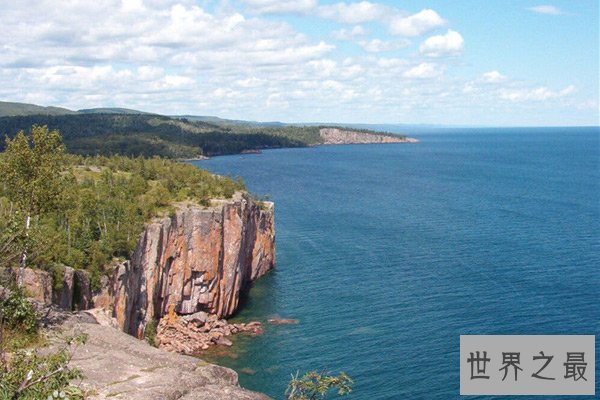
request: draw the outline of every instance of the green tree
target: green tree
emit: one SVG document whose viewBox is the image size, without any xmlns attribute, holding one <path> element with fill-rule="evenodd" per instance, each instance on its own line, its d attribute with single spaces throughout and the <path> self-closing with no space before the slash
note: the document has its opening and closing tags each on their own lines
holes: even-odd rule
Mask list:
<svg viewBox="0 0 600 400">
<path fill-rule="evenodd" d="M 328 393 L 333 390 L 337 390 L 337 396 L 344 396 L 352 392 L 351 384 L 353 383 L 352 379 L 342 372 L 336 376 L 330 375 L 326 372 L 311 371 L 305 374 L 302 378 L 298 378 L 298 374 L 292 378 L 288 385 L 286 392 L 287 400 L 310 400 L 325 399 Z"/>
<path fill-rule="evenodd" d="M 60 134 L 57 130 L 49 131 L 47 126 L 34 125 L 28 134 L 20 130 L 13 139 L 6 137 L 6 149 L 3 156 L 3 161 L 0 165 L 0 174 L 6 186 L 6 191 L 10 200 L 14 202 L 24 217 L 24 222 L 23 226 L 26 238 L 28 237 L 32 218 L 52 207 L 59 195 L 62 178 L 61 174 L 65 151 Z M 29 243 L 26 239 L 21 252 L 19 271 L 17 275 L 17 281 L 18 287 L 22 285 L 23 270 L 26 266 Z"/>
<path fill-rule="evenodd" d="M 5 219 L 5 223 L 0 232 L 0 269 L 8 268 L 18 259 L 20 255 L 21 233 L 20 224 L 10 215 L 2 215 Z"/>
</svg>

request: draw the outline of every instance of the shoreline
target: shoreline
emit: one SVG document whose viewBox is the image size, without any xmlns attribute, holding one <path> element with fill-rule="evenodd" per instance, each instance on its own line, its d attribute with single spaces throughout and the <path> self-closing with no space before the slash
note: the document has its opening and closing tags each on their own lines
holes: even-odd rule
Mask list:
<svg viewBox="0 0 600 400">
<path fill-rule="evenodd" d="M 216 157 L 235 156 L 240 156 L 261 154 L 265 151 L 270 150 L 297 149 L 305 149 L 314 148 L 322 146 L 333 146 L 356 145 L 382 145 L 405 144 L 413 144 L 420 143 L 420 140 L 410 137 L 406 137 L 403 139 L 398 141 L 384 142 L 358 142 L 336 143 L 322 143 L 310 144 L 305 146 L 289 147 L 277 147 L 254 149 L 246 149 L 238 153 L 224 154 L 220 154 L 190 158 L 177 159 L 177 161 L 182 162 L 202 161 L 209 160 Z"/>
</svg>

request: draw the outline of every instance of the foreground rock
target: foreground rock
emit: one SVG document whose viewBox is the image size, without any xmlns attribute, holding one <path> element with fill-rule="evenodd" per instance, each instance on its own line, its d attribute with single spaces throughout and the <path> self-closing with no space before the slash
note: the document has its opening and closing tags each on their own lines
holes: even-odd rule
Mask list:
<svg viewBox="0 0 600 400">
<path fill-rule="evenodd" d="M 262 400 L 270 398 L 259 393 L 249 391 L 239 387 L 237 374 L 232 370 L 207 363 L 196 358 L 163 351 L 155 348 L 110 326 L 110 321 L 103 321 L 100 317 L 82 313 L 68 319 L 62 326 L 64 335 L 80 332 L 88 335 L 87 343 L 76 350 L 71 365 L 80 369 L 85 376 L 81 387 L 90 394 L 88 399 L 117 399 L 140 400 L 178 399 L 183 400 Z"/>
<path fill-rule="evenodd" d="M 323 140 L 323 144 L 363 144 L 386 143 L 413 143 L 418 142 L 416 139 L 403 136 L 380 134 L 335 128 L 320 128 L 320 135 Z"/>
</svg>

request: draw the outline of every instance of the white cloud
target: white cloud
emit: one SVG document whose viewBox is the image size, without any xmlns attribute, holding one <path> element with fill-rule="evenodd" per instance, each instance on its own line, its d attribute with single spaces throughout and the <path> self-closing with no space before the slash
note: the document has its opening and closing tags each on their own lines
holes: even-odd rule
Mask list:
<svg viewBox="0 0 600 400">
<path fill-rule="evenodd" d="M 402 67 L 406 66 L 407 62 L 406 60 L 398 58 L 379 58 L 377 61 L 377 66 L 384 69 L 390 69 Z"/>
<path fill-rule="evenodd" d="M 316 60 L 310 61 L 307 65 L 314 69 L 314 73 L 318 74 L 320 76 L 327 77 L 332 75 L 336 73 L 337 69 L 337 62 L 333 60 L 329 59 L 322 59 L 320 60 Z"/>
<path fill-rule="evenodd" d="M 355 38 L 366 35 L 366 30 L 362 26 L 358 25 L 351 29 L 347 29 L 343 28 L 332 33 L 332 37 L 337 40 L 344 40 L 349 41 Z"/>
<path fill-rule="evenodd" d="M 435 64 L 431 63 L 422 63 L 408 70 L 403 75 L 408 78 L 419 78 L 417 79 L 433 78 L 441 75 L 441 71 L 439 69 Z"/>
<path fill-rule="evenodd" d="M 531 101 L 542 101 L 564 97 L 574 93 L 576 90 L 575 86 L 570 85 L 559 91 L 554 91 L 544 86 L 531 89 L 506 89 L 501 92 L 500 96 L 502 99 L 514 102 Z"/>
<path fill-rule="evenodd" d="M 506 80 L 507 78 L 506 76 L 495 70 L 482 74 L 482 78 L 483 82 L 490 83 L 498 83 Z"/>
<path fill-rule="evenodd" d="M 0 34 L 4 39 L 3 56 L 0 60 L 0 66 L 7 67 L 63 65 L 96 65 L 100 63 L 144 65 L 161 64 L 190 69 L 214 68 L 217 64 L 223 69 L 254 65 L 292 64 L 319 58 L 335 48 L 325 42 L 312 42 L 285 23 L 254 18 L 248 19 L 236 12 L 212 14 L 188 1 L 161 0 L 151 9 L 151 0 L 141 3 L 124 3 L 114 0 L 95 3 L 60 0 L 52 1 L 48 0 L 28 3 L 24 1 L 6 8 L 0 16 Z"/>
<path fill-rule="evenodd" d="M 373 39 L 368 41 L 364 40 L 358 41 L 357 44 L 366 51 L 372 53 L 398 50 L 398 49 L 406 47 L 410 45 L 410 41 L 406 40 L 399 40 L 389 41 L 377 39 Z"/>
<path fill-rule="evenodd" d="M 312 11 L 318 5 L 318 0 L 242 0 L 252 11 L 261 14 L 306 14 Z"/>
<path fill-rule="evenodd" d="M 174 88 L 181 88 L 190 86 L 194 84 L 195 80 L 189 77 L 184 76 L 180 75 L 166 75 L 160 83 L 165 89 Z"/>
<path fill-rule="evenodd" d="M 430 37 L 422 43 L 419 49 L 421 54 L 430 57 L 435 57 L 450 56 L 459 54 L 462 52 L 464 45 L 464 40 L 458 32 L 450 30 L 444 35 L 438 35 Z"/>
<path fill-rule="evenodd" d="M 240 119 L 381 122 L 391 117 L 400 122 L 460 123 L 462 117 L 471 115 L 473 124 L 484 115 L 503 123 L 506 114 L 534 116 L 541 121 L 543 110 L 552 110 L 557 116 L 595 95 L 586 86 L 576 97 L 574 87 L 533 86 L 510 80 L 498 71 L 484 70 L 469 82 L 452 73 L 444 79 L 444 72 L 458 66 L 453 60 L 427 57 L 460 53 L 464 44 L 459 34 L 448 31 L 430 33 L 420 41 L 422 53 L 415 56 L 413 51 L 384 52 L 401 48 L 411 38 L 442 26 L 441 17 L 434 12 L 407 13 L 395 7 L 358 0 L 347 0 L 322 8 L 315 2 L 236 1 L 174 0 L 21 0 L 5 3 L 0 17 L 0 99 L 63 106 L 74 109 L 102 106 L 126 107 L 168 114 L 208 114 Z M 327 29 L 313 29 L 307 24 L 290 25 L 282 18 L 265 14 L 304 12 L 342 22 L 365 21 L 365 25 L 323 26 Z M 370 51 L 365 52 L 334 40 L 347 40 Z M 586 115 L 599 112 L 597 102 L 589 108 Z M 396 35 L 392 37 L 392 20 Z"/>
<path fill-rule="evenodd" d="M 559 8 L 555 6 L 551 5 L 537 5 L 539 6 L 530 7 L 529 10 L 536 13 L 550 15 L 560 15 L 564 14 L 562 10 Z"/>
<path fill-rule="evenodd" d="M 438 27 L 443 26 L 447 23 L 445 21 L 436 11 L 429 9 L 425 9 L 417 13 L 406 17 L 398 16 L 391 18 L 389 25 L 390 32 L 393 34 L 412 37 L 421 35 Z"/>
<path fill-rule="evenodd" d="M 249 77 L 251 78 L 237 80 L 235 83 L 239 86 L 245 88 L 255 88 L 260 87 L 265 85 L 267 81 L 263 79 L 261 79 L 254 77 Z"/>
<path fill-rule="evenodd" d="M 318 15 L 323 18 L 327 19 L 331 19 L 341 23 L 350 24 L 356 24 L 374 21 L 384 18 L 389 12 L 389 8 L 383 5 L 376 3 L 371 3 L 367 1 L 362 1 L 357 3 L 349 3 L 341 2 L 330 5 L 320 6 L 318 9 Z"/>
<path fill-rule="evenodd" d="M 364 69 L 361 65 L 357 64 L 352 64 L 350 65 L 346 65 L 342 68 L 340 72 L 339 77 L 341 79 L 347 80 L 355 78 L 359 76 L 364 73 Z"/>
</svg>

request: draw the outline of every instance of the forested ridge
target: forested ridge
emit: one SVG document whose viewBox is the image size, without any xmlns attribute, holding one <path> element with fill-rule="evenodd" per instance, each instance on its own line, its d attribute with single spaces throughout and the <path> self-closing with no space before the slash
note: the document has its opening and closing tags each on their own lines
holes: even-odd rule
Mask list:
<svg viewBox="0 0 600 400">
<path fill-rule="evenodd" d="M 50 130 L 59 129 L 69 153 L 84 155 L 116 155 L 153 157 L 157 156 L 180 159 L 240 153 L 248 151 L 274 148 L 314 146 L 323 143 L 319 125 L 291 125 L 279 123 L 259 123 L 255 122 L 226 120 L 213 117 L 172 117 L 141 112 L 136 110 L 104 108 L 74 111 L 52 107 L 42 107 L 24 104 L 0 102 L 0 128 L 0 135 L 12 137 L 20 130 L 26 130 L 33 125 L 48 126 Z M 350 129 L 356 132 L 362 132 L 386 136 L 400 136 L 363 129 Z M 4 147 L 4 143 L 0 140 L 0 152 Z"/>
<path fill-rule="evenodd" d="M 321 141 L 318 127 L 265 127 L 234 125 L 220 125 L 199 121 L 193 121 L 149 114 L 119 114 L 88 113 L 82 114 L 48 115 L 33 115 L 0 117 L 0 133 L 12 137 L 20 130 L 25 130 L 34 124 L 60 130 L 65 144 L 71 153 L 83 155 L 120 155 L 149 157 L 158 156 L 169 158 L 185 158 L 240 153 L 245 150 L 290 147 L 301 147 L 317 144 Z M 0 151 L 5 146 L 0 143 Z"/>
</svg>

